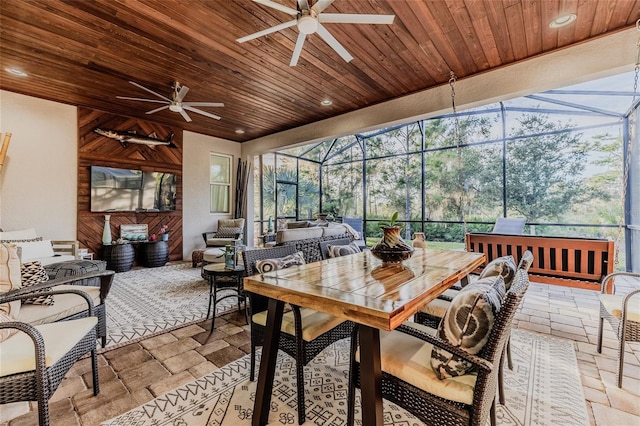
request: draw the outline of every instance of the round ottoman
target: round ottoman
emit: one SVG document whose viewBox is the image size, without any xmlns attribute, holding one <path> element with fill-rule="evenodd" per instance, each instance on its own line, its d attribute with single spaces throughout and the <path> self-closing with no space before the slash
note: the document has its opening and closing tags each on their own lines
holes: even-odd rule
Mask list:
<svg viewBox="0 0 640 426">
<path fill-rule="evenodd" d="M 203 261 L 206 265 L 206 263 L 224 263 L 224 259 L 225 247 L 214 247 L 205 250 L 203 254 Z"/>
</svg>

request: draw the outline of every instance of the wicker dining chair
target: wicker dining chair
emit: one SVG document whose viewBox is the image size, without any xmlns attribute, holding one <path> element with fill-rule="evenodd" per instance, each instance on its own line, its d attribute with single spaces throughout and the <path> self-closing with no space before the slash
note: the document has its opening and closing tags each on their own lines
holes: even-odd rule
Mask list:
<svg viewBox="0 0 640 426">
<path fill-rule="evenodd" d="M 618 339 L 618 354 L 617 387 L 622 388 L 625 347 L 625 342 L 640 342 L 640 274 L 627 272 L 615 272 L 606 276 L 602 281 L 601 293 L 599 294 L 600 310 L 597 350 L 600 354 L 602 350 L 603 328 L 605 319 L 609 322 Z M 621 291 L 617 292 L 613 282 L 609 283 L 615 278 L 625 277 L 631 288 L 625 292 Z M 624 286 L 617 286 L 618 290 Z"/>
<path fill-rule="evenodd" d="M 458 290 L 449 290 L 449 297 L 442 299 L 438 298 L 431 302 L 415 315 L 415 322 L 426 325 L 432 328 L 437 328 L 441 320 L 449 306 L 453 296 L 454 297 Z M 517 266 L 516 270 L 528 271 L 533 262 L 534 258 L 532 252 L 528 250 L 523 253 Z M 499 374 L 499 390 L 498 394 L 500 404 L 505 405 L 504 382 L 504 363 L 501 363 Z M 504 262 L 509 265 L 509 262 L 505 262 L 506 257 L 493 259 L 485 269 L 486 275 L 480 275 L 480 279 L 498 272 L 490 265 Z M 506 357 L 508 369 L 513 370 L 513 364 L 511 350 L 510 339 L 507 340 L 504 357 Z M 512 274 L 508 270 L 506 275 Z M 505 281 L 506 285 L 511 283 Z M 515 277 L 515 270 L 512 275 Z M 508 281 L 508 276 L 504 278 Z"/>
<path fill-rule="evenodd" d="M 299 425 L 305 422 L 304 367 L 324 349 L 336 341 L 349 337 L 354 326 L 352 322 L 339 319 L 329 315 L 306 308 L 290 305 L 292 309 L 284 314 L 279 343 L 279 348 L 296 360 L 297 405 Z M 249 292 L 250 305 L 251 347 L 250 381 L 255 379 L 255 355 L 257 346 L 262 346 L 266 330 L 266 313 L 268 302 L 268 298 Z M 255 264 L 260 260 L 278 258 L 294 254 L 298 251 L 294 245 L 283 245 L 265 249 L 243 251 L 243 258 L 247 277 L 259 273 Z"/>
<path fill-rule="evenodd" d="M 49 426 L 49 409 L 48 402 L 66 374 L 76 361 L 90 351 L 91 359 L 94 397 L 99 394 L 99 385 L 96 346 L 98 318 L 94 314 L 94 307 L 91 298 L 80 289 L 51 290 L 48 295 L 67 294 L 71 293 L 84 298 L 88 306 L 88 317 L 33 326 L 23 322 L 14 321 L 0 323 L 0 331 L 5 333 L 12 329 L 19 331 L 0 342 L 0 404 L 24 401 L 37 401 L 39 426 Z M 18 295 L 7 293 L 0 295 L 0 303 L 4 303 L 31 298 L 40 293 L 22 293 Z"/>
<path fill-rule="evenodd" d="M 462 349 L 451 345 L 437 336 L 437 331 L 424 325 L 405 323 L 392 332 L 381 332 L 382 396 L 413 414 L 427 424 L 434 425 L 471 425 L 484 426 L 489 415 L 492 425 L 496 426 L 495 404 L 498 381 L 498 373 L 503 351 L 511 329 L 513 318 L 529 284 L 528 274 L 523 270 L 518 270 L 511 287 L 504 298 L 500 309 L 497 313 L 486 344 L 479 354 L 473 355 Z M 431 347 L 439 347 L 472 363 L 476 371 L 460 377 L 438 380 L 430 363 Z M 348 400 L 348 412 L 347 425 L 353 425 L 355 420 L 355 387 L 360 385 L 360 365 L 357 358 L 357 331 L 352 334 Z M 398 378 L 385 370 L 390 366 L 407 365 L 402 353 L 419 353 L 426 355 L 422 358 L 411 358 L 421 366 L 406 370 L 399 369 L 407 376 Z M 444 396 L 451 394 L 450 386 L 456 387 L 469 399 L 463 401 L 464 397 L 459 400 L 448 399 Z M 429 384 L 420 388 L 410 382 L 416 383 L 420 382 Z M 423 388 L 429 386 L 431 393 Z M 402 352 L 396 349 L 403 348 Z"/>
</svg>

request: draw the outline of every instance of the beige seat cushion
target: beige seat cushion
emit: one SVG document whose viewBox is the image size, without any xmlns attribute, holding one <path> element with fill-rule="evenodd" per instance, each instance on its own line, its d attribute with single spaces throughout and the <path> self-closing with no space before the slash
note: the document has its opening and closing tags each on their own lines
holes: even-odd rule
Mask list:
<svg viewBox="0 0 640 426">
<path fill-rule="evenodd" d="M 312 238 L 319 238 L 323 236 L 323 227 L 308 227 L 308 228 L 304 228 L 284 229 L 278 230 L 276 236 L 276 244 L 284 243 L 285 242 L 294 241 Z"/>
<path fill-rule="evenodd" d="M 437 298 L 430 302 L 421 309 L 421 312 L 434 316 L 442 318 L 445 314 L 451 303 L 452 302 L 445 300 Z M 456 292 L 456 295 L 460 291 L 451 290 Z"/>
<path fill-rule="evenodd" d="M 422 390 L 446 399 L 471 405 L 473 401 L 473 392 L 477 378 L 477 373 L 470 373 L 460 376 L 440 380 L 431 366 L 431 355 L 433 346 L 417 338 L 398 331 L 381 331 L 381 364 L 382 370 Z M 415 323 L 405 324 L 418 329 L 435 336 L 437 330 Z M 359 360 L 359 350 L 355 357 Z"/>
<path fill-rule="evenodd" d="M 225 248 L 211 248 L 204 251 L 203 256 L 203 261 L 210 263 L 220 263 L 224 262 L 224 258 Z"/>
<path fill-rule="evenodd" d="M 344 320 L 332 316 L 325 313 L 318 312 L 314 310 L 306 308 L 301 308 L 302 325 L 303 333 L 303 340 L 307 341 L 311 341 L 317 338 L 317 337 L 341 324 Z M 282 322 L 281 331 L 291 335 L 295 335 L 294 315 L 291 311 L 284 313 Z M 253 315 L 252 321 L 263 326 L 266 326 L 267 311 L 263 311 Z"/>
<path fill-rule="evenodd" d="M 24 322 L 35 325 L 57 321 L 87 309 L 87 303 L 81 296 L 73 294 L 57 294 L 53 296 L 54 298 L 54 304 L 49 306 L 24 304 L 21 308 L 18 320 Z M 53 288 L 54 291 L 69 289 L 75 289 L 80 290 L 88 294 L 92 299 L 95 305 L 100 304 L 100 288 L 91 286 L 60 285 Z"/>
<path fill-rule="evenodd" d="M 47 367 L 53 365 L 60 359 L 97 324 L 97 317 L 90 317 L 69 321 L 39 325 L 35 327 L 42 335 L 45 347 L 45 362 Z M 35 369 L 35 348 L 32 340 L 26 333 L 20 332 L 0 343 L 0 377 L 18 373 L 31 371 Z"/>
<path fill-rule="evenodd" d="M 607 294 L 599 294 L 599 300 L 607 311 L 612 315 L 619 318 L 622 318 L 622 310 L 624 297 L 623 295 Z M 631 298 L 627 308 L 627 318 L 628 320 L 640 323 L 640 295 L 636 295 Z"/>
</svg>

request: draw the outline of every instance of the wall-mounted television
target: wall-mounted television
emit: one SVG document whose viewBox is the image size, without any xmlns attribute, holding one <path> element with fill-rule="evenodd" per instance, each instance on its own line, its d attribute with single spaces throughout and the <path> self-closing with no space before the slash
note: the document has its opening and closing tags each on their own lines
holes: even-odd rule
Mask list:
<svg viewBox="0 0 640 426">
<path fill-rule="evenodd" d="M 91 181 L 90 186 L 91 212 L 116 212 L 120 211 L 153 212 L 174 211 L 176 207 L 176 200 L 177 178 L 175 174 L 162 172 L 153 172 L 97 166 L 91 166 Z"/>
</svg>

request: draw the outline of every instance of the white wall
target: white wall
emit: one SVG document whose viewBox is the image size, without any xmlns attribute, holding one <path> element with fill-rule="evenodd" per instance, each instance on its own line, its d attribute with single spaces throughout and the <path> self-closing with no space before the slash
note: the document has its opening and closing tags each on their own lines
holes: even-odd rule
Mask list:
<svg viewBox="0 0 640 426">
<path fill-rule="evenodd" d="M 0 174 L 0 226 L 5 230 L 13 230 L 34 227 L 39 234 L 47 239 L 56 239 L 67 240 L 76 238 L 77 210 L 77 109 L 71 106 L 39 99 L 5 91 L 0 91 L 0 128 L 3 138 L 5 133 L 13 133 L 3 169 Z"/>
<path fill-rule="evenodd" d="M 204 242 L 201 235 L 203 232 L 217 230 L 217 220 L 231 217 L 233 215 L 216 214 L 210 213 L 209 180 L 209 153 L 219 153 L 233 156 L 232 163 L 231 209 L 233 214 L 235 181 L 235 173 L 238 159 L 241 152 L 241 144 L 239 143 L 185 131 L 183 135 L 184 146 L 183 153 L 183 255 L 185 259 L 191 258 L 191 252 L 195 249 L 204 247 Z"/>
</svg>

